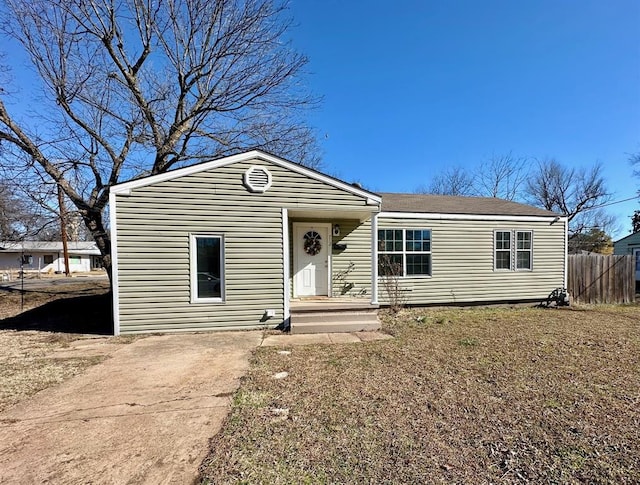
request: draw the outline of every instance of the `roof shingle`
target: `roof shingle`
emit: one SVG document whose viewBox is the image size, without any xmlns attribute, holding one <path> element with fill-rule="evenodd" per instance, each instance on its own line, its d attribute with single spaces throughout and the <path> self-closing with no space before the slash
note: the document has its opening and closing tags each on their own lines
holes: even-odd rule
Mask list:
<svg viewBox="0 0 640 485">
<path fill-rule="evenodd" d="M 490 197 L 476 197 L 394 193 L 380 193 L 382 200 L 382 211 L 387 212 L 438 213 L 443 214 L 499 215 L 512 216 L 541 216 L 554 217 L 559 215 L 537 207 L 502 199 Z"/>
</svg>

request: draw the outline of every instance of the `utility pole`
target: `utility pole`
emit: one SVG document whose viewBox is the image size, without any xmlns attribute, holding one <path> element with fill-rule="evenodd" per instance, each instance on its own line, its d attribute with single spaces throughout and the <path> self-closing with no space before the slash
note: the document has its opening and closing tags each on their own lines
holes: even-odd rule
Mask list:
<svg viewBox="0 0 640 485">
<path fill-rule="evenodd" d="M 64 260 L 65 268 L 65 274 L 67 277 L 70 276 L 69 263 L 69 258 L 67 241 L 66 222 L 66 217 L 63 196 L 62 189 L 59 183 L 57 187 L 58 191 L 58 199 L 60 216 L 61 228 L 61 235 L 63 247 Z"/>
</svg>

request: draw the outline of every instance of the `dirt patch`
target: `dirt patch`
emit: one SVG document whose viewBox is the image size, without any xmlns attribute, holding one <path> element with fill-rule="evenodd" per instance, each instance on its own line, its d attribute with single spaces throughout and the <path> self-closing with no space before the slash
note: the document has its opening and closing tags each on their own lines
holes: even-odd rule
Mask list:
<svg viewBox="0 0 640 485">
<path fill-rule="evenodd" d="M 103 357 L 95 355 L 89 356 L 71 356 L 62 358 L 53 355 L 56 350 L 68 347 L 70 339 L 75 338 L 67 334 L 52 334 L 40 332 L 30 332 L 0 331 L 0 412 L 22 400 L 46 388 L 60 383 L 67 379 L 80 373 L 88 367 L 101 361 Z"/>
<path fill-rule="evenodd" d="M 264 347 L 257 352 L 251 368 L 234 400 L 234 407 L 221 433 L 212 440 L 210 455 L 203 465 L 201 483 L 503 483 L 526 482 L 549 483 L 636 483 L 640 481 L 640 427 L 637 420 L 640 403 L 640 307 L 633 306 L 563 310 L 519 309 L 486 309 L 405 311 L 396 316 L 385 315 L 383 326 L 397 338 L 385 341 L 350 345 L 294 347 L 285 355 Z M 278 372 L 288 372 L 287 378 L 273 379 Z"/>
<path fill-rule="evenodd" d="M 83 280 L 76 283 L 24 290 L 4 287 L 0 287 L 0 329 L 31 330 L 107 335 L 112 334 L 111 303 L 108 281 Z"/>
<path fill-rule="evenodd" d="M 0 413 L 0 483 L 130 484 L 190 484 L 196 479 L 199 466 L 206 454 L 208 441 L 219 429 L 230 407 L 231 398 L 248 366 L 248 356 L 261 340 L 261 331 L 153 336 L 134 340 L 130 345 L 123 345 L 106 360 L 58 386 L 52 387 Z M 74 352 L 74 345 L 82 346 L 83 341 L 74 341 L 64 352 Z M 88 341 L 91 348 L 96 342 Z"/>
<path fill-rule="evenodd" d="M 5 409 L 42 390 L 58 384 L 84 371 L 87 367 L 97 364 L 129 340 L 125 338 L 96 338 L 88 339 L 75 331 L 85 333 L 110 326 L 109 295 L 108 282 L 85 280 L 72 283 L 22 291 L 6 287 L 0 287 L 0 363 L 0 411 Z"/>
</svg>

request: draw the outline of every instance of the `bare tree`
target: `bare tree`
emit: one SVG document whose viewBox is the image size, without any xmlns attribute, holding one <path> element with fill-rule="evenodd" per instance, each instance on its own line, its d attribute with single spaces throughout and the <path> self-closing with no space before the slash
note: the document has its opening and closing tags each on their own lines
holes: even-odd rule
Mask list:
<svg viewBox="0 0 640 485">
<path fill-rule="evenodd" d="M 587 231 L 593 227 L 611 224 L 612 219 L 603 211 L 597 209 L 610 200 L 611 196 L 606 187 L 602 174 L 602 168 L 600 164 L 596 164 L 589 169 L 578 169 L 565 167 L 553 159 L 538 161 L 537 170 L 531 174 L 526 186 L 526 191 L 530 202 L 544 208 L 564 215 L 568 218 L 570 236 Z"/>
<path fill-rule="evenodd" d="M 510 152 L 503 155 L 494 155 L 481 163 L 475 177 L 475 193 L 482 196 L 493 197 L 511 200 L 519 199 L 527 177 L 527 163 L 528 159 L 524 157 L 516 157 Z"/>
<path fill-rule="evenodd" d="M 385 254 L 379 254 L 379 273 L 383 290 L 387 297 L 390 309 L 396 314 L 403 309 L 406 303 L 406 297 L 405 292 L 402 287 L 402 283 L 403 267 L 402 262 L 395 259 L 393 255 Z"/>
<path fill-rule="evenodd" d="M 440 195 L 466 196 L 474 194 L 474 178 L 466 169 L 459 167 L 452 167 L 441 173 L 435 175 L 428 186 L 421 186 L 416 189 L 416 193 L 424 193 Z"/>
<path fill-rule="evenodd" d="M 260 148 L 313 165 L 318 163 L 313 134 L 302 119 L 306 109 L 316 104 L 299 81 L 307 58 L 293 51 L 285 40 L 290 21 L 286 18 L 286 4 L 276 0 L 5 0 L 0 13 L 4 35 L 25 50 L 41 83 L 38 110 L 27 117 L 10 112 L 11 103 L 19 99 L 14 92 L 0 91 L 0 138 L 8 161 L 7 170 L 24 171 L 58 185 L 77 210 L 100 249 L 109 275 L 111 242 L 103 220 L 110 187 L 123 180 L 158 173 L 206 159 L 227 155 L 249 148 Z"/>
<path fill-rule="evenodd" d="M 15 183 L 0 179 L 0 241 L 18 241 L 31 239 L 50 240 L 59 239 L 59 231 L 58 216 L 56 212 L 45 208 L 36 203 Z"/>
</svg>

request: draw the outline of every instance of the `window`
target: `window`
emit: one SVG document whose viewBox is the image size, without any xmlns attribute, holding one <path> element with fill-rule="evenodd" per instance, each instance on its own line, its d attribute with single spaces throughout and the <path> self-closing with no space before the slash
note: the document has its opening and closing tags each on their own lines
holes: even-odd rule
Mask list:
<svg viewBox="0 0 640 485">
<path fill-rule="evenodd" d="M 219 236 L 192 235 L 190 248 L 191 252 L 191 281 L 192 301 L 222 301 L 223 297 L 223 238 Z"/>
<path fill-rule="evenodd" d="M 533 231 L 523 231 L 497 230 L 494 234 L 494 270 L 532 270 L 533 254 L 532 242 L 533 240 Z"/>
<path fill-rule="evenodd" d="M 69 259 L 69 264 L 80 265 L 81 263 L 81 257 L 79 256 L 70 256 Z"/>
<path fill-rule="evenodd" d="M 511 270 L 511 231 L 495 231 L 495 270 Z"/>
<path fill-rule="evenodd" d="M 378 233 L 378 272 L 380 276 L 396 275 L 401 276 L 431 276 L 431 230 L 425 229 L 380 229 Z"/>
<path fill-rule="evenodd" d="M 43 263 L 46 265 L 52 264 L 53 262 L 53 255 L 44 255 L 43 258 Z"/>
<path fill-rule="evenodd" d="M 532 231 L 516 231 L 516 270 L 532 270 Z"/>
</svg>

